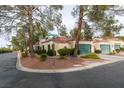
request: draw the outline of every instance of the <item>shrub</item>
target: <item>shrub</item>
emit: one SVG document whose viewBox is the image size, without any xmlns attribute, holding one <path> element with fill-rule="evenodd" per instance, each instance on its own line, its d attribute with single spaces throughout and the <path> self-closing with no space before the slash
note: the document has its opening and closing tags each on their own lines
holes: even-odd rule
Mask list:
<svg viewBox="0 0 124 93">
<path fill-rule="evenodd" d="M 61 56 L 70 56 L 68 55 L 73 56 L 74 54 L 74 48 L 61 48 L 63 49 L 59 49 L 58 52 Z M 80 54 L 80 51 L 78 49 L 78 54 Z"/>
<path fill-rule="evenodd" d="M 98 57 L 95 53 L 91 53 L 86 55 L 81 56 L 81 58 L 87 58 L 96 59 L 100 59 L 100 57 Z"/>
<path fill-rule="evenodd" d="M 42 49 L 41 52 L 42 53 L 46 53 L 46 49 Z"/>
<path fill-rule="evenodd" d="M 61 56 L 65 56 L 69 55 L 69 51 L 68 48 L 61 48 L 63 49 L 59 49 L 58 52 Z"/>
<path fill-rule="evenodd" d="M 27 57 L 29 55 L 27 54 L 29 53 L 25 52 L 20 53 L 22 54 L 22 58 Z"/>
<path fill-rule="evenodd" d="M 112 55 L 115 55 L 117 53 L 114 49 L 111 53 L 108 54 Z"/>
<path fill-rule="evenodd" d="M 74 54 L 74 48 L 68 48 L 68 54 L 71 56 L 75 55 Z"/>
<path fill-rule="evenodd" d="M 52 49 L 51 49 L 47 51 L 48 56 L 55 56 L 56 55 L 56 51 Z"/>
<path fill-rule="evenodd" d="M 120 52 L 120 49 L 118 49 L 114 50 L 118 53 Z"/>
<path fill-rule="evenodd" d="M 36 50 L 35 53 L 37 53 L 39 56 L 41 54 L 41 50 Z"/>
<path fill-rule="evenodd" d="M 41 50 L 40 48 L 39 50 L 35 51 L 38 55 L 43 54 L 41 53 L 46 53 L 46 50 L 44 49 Z"/>
<path fill-rule="evenodd" d="M 124 51 L 124 47 L 120 47 L 120 50 L 123 51 Z"/>
<path fill-rule="evenodd" d="M 8 53 L 12 52 L 12 50 L 8 48 L 0 48 L 0 53 Z"/>
<path fill-rule="evenodd" d="M 101 53 L 101 50 L 95 50 L 95 53 L 99 53 L 97 54 Z"/>
<path fill-rule="evenodd" d="M 47 59 L 47 54 L 46 53 L 42 53 L 40 56 L 41 60 L 44 61 Z"/>
<path fill-rule="evenodd" d="M 73 56 L 74 54 L 74 48 L 68 48 L 69 55 Z M 80 50 L 77 51 L 79 56 L 80 53 Z"/>
</svg>

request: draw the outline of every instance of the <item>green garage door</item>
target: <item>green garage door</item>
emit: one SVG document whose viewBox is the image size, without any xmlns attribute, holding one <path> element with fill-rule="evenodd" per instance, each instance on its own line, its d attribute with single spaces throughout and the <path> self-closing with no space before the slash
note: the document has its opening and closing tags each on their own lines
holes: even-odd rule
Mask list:
<svg viewBox="0 0 124 93">
<path fill-rule="evenodd" d="M 110 53 L 110 45 L 108 44 L 102 44 L 100 45 L 101 51 L 101 53 L 106 54 Z"/>
<path fill-rule="evenodd" d="M 79 48 L 80 54 L 86 55 L 85 54 L 91 53 L 91 44 L 79 44 Z"/>
<path fill-rule="evenodd" d="M 114 49 L 120 49 L 120 44 L 114 44 Z"/>
</svg>

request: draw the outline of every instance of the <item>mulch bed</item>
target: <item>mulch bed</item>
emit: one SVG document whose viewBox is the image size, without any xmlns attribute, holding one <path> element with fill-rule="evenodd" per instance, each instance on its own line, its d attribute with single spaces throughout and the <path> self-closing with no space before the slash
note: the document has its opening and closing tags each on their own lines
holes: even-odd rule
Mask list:
<svg viewBox="0 0 124 93">
<path fill-rule="evenodd" d="M 95 62 L 105 62 L 105 60 L 99 59 L 95 60 L 91 59 L 77 58 L 71 57 L 67 59 L 63 59 L 62 61 L 62 59 L 54 58 L 49 58 L 45 61 L 41 61 L 40 58 L 36 57 L 32 58 L 28 57 L 24 58 L 21 58 L 21 64 L 25 67 L 31 68 L 34 69 L 61 69 L 75 67 L 79 67 L 86 66 L 88 64 Z"/>
</svg>

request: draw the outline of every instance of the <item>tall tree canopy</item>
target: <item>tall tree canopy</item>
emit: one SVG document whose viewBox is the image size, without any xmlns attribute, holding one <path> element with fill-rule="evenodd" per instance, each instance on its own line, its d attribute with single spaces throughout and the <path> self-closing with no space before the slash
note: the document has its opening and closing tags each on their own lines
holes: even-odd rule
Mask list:
<svg viewBox="0 0 124 93">
<path fill-rule="evenodd" d="M 18 27 L 22 26 L 20 25 L 20 21 L 22 25 L 23 22 L 23 24 L 27 24 L 28 22 L 28 29 L 29 45 L 29 52 L 32 57 L 33 55 L 33 34 L 34 30 L 33 27 L 33 23 L 38 22 L 43 26 L 41 27 L 47 31 L 52 30 L 53 30 L 55 26 L 56 27 L 58 28 L 61 24 L 61 16 L 60 11 L 62 8 L 62 6 L 61 5 L 53 6 L 48 6 L 44 5 L 40 6 L 26 5 L 21 5 L 17 6 L 18 5 L 14 6 L 0 6 L 0 22 L 1 28 L 0 28 L 1 30 L 0 31 L 2 31 L 2 29 L 5 29 L 6 32 L 12 30 L 10 29 L 14 27 Z"/>
<path fill-rule="evenodd" d="M 121 24 L 117 25 L 115 21 L 115 15 L 122 15 L 124 14 L 123 10 L 124 12 L 124 7 L 122 6 L 106 5 L 98 5 L 100 6 L 96 5 L 80 5 L 75 7 L 74 6 L 72 13 L 73 17 L 74 17 L 78 18 L 77 31 L 76 37 L 75 42 L 76 40 L 75 47 L 75 55 L 77 55 L 77 53 L 79 46 L 78 48 L 79 44 L 80 35 L 82 28 L 84 31 L 85 25 L 84 27 L 84 22 L 88 22 L 87 23 L 90 27 L 92 30 L 92 31 L 96 30 L 98 31 L 102 31 L 104 34 L 103 35 L 107 32 L 107 33 L 111 33 L 107 31 L 109 30 L 111 30 L 112 34 L 114 32 L 118 32 L 121 28 Z M 112 29 L 111 29 L 107 27 L 112 27 Z"/>
</svg>

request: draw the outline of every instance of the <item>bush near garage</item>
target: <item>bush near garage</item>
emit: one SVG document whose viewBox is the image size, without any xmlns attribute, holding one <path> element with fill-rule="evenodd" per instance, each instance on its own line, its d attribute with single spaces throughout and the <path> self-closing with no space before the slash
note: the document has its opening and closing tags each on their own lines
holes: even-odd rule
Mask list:
<svg viewBox="0 0 124 93">
<path fill-rule="evenodd" d="M 82 57 L 80 58 L 85 58 L 96 59 L 100 59 L 100 57 L 98 57 L 95 53 L 91 53 L 89 54 L 80 56 Z"/>
<path fill-rule="evenodd" d="M 114 50 L 118 53 L 120 52 L 120 49 L 118 49 Z"/>
<path fill-rule="evenodd" d="M 110 54 L 109 52 L 110 55 L 114 55 L 118 53 L 114 50 L 114 52 L 113 50 Z"/>
<path fill-rule="evenodd" d="M 120 50 L 123 51 L 124 51 L 124 47 L 120 47 Z"/>
<path fill-rule="evenodd" d="M 95 50 L 95 53 L 100 54 L 101 52 L 101 50 Z"/>
</svg>

